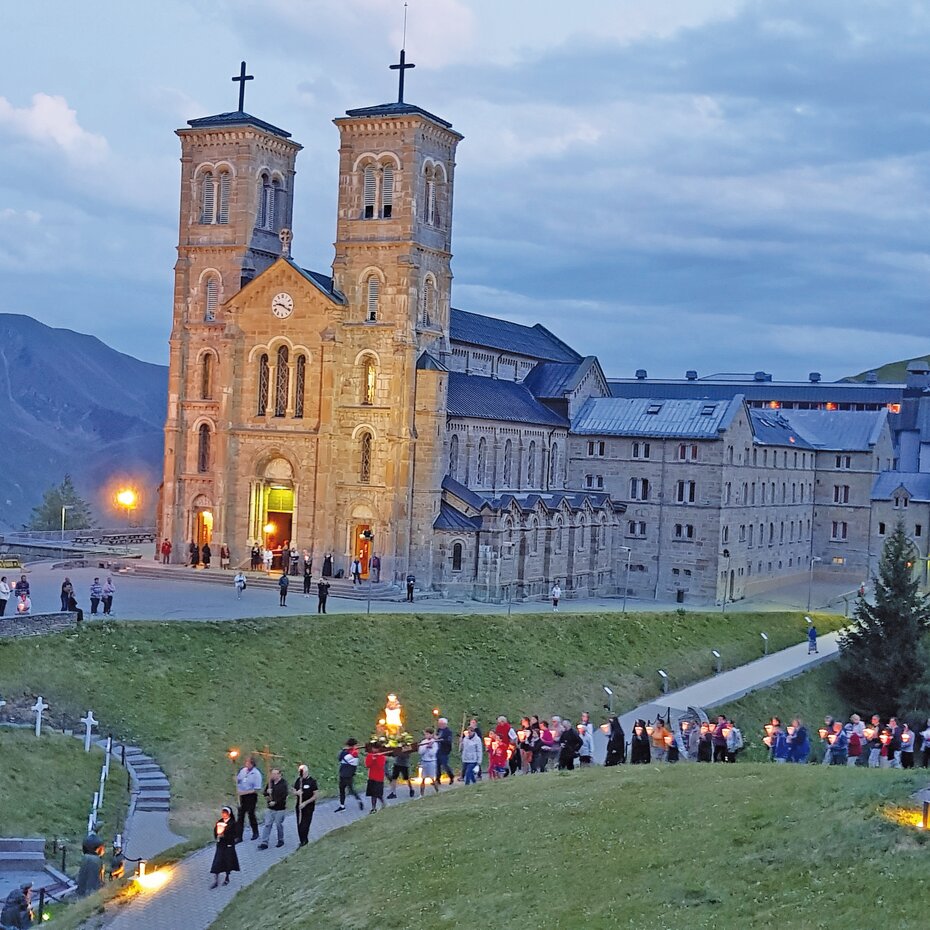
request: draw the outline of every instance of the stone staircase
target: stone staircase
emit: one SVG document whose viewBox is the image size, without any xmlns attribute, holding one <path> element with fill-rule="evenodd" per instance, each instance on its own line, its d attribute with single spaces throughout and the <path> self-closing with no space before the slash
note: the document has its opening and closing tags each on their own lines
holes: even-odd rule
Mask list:
<svg viewBox="0 0 930 930">
<path fill-rule="evenodd" d="M 156 761 L 137 747 L 129 746 L 114 746 L 113 751 L 114 755 L 125 759 L 125 766 L 133 781 L 135 790 L 134 809 L 138 811 L 149 811 L 168 812 L 170 808 L 170 786 L 166 775 Z"/>
<path fill-rule="evenodd" d="M 42 870 L 45 866 L 45 838 L 0 838 L 0 870 L 7 871 L 21 871 Z"/>
</svg>

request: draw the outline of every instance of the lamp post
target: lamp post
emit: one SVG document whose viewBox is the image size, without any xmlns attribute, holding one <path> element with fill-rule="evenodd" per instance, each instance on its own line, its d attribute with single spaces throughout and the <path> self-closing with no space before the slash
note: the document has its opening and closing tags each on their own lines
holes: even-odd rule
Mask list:
<svg viewBox="0 0 930 930">
<path fill-rule="evenodd" d="M 608 709 L 611 716 L 613 713 L 613 691 L 609 686 L 605 685 L 603 687 L 604 692 L 608 695 L 608 703 L 609 701 Z"/>
<path fill-rule="evenodd" d="M 722 549 L 722 555 L 726 560 L 726 566 L 724 576 L 724 581 L 721 608 L 722 613 L 725 613 L 725 611 L 727 600 L 727 593 L 729 580 L 730 560 L 730 553 L 729 549 Z"/>
<path fill-rule="evenodd" d="M 138 497 L 136 492 L 130 488 L 125 488 L 118 491 L 116 495 L 116 500 L 117 504 L 126 509 L 127 526 L 131 526 L 131 511 L 136 506 Z"/>
<path fill-rule="evenodd" d="M 764 655 L 768 655 L 768 637 L 765 632 L 761 632 L 760 635 L 763 641 L 764 647 Z"/>
<path fill-rule="evenodd" d="M 662 680 L 663 693 L 668 693 L 668 674 L 663 670 L 659 668 L 658 673 Z"/>
<path fill-rule="evenodd" d="M 809 565 L 809 583 L 808 590 L 807 609 L 809 612 L 811 608 L 812 596 L 813 570 L 814 564 L 822 561 L 822 557 L 811 557 Z"/>
<path fill-rule="evenodd" d="M 75 508 L 75 505 L 65 505 L 63 504 L 61 508 L 61 524 L 60 547 L 60 558 L 63 558 L 63 548 L 65 528 L 66 516 L 67 511 Z"/>
<path fill-rule="evenodd" d="M 632 552 L 632 548 L 627 546 L 619 546 L 618 548 L 621 552 L 625 551 L 627 556 L 624 585 L 622 605 L 622 613 L 626 614 L 627 599 L 629 584 L 629 580 Z"/>
<path fill-rule="evenodd" d="M 720 675 L 721 669 L 721 653 L 717 650 L 713 648 L 712 655 L 716 661 L 716 673 Z"/>
<path fill-rule="evenodd" d="M 361 532 L 360 536 L 369 542 L 368 569 L 367 607 L 366 613 L 370 615 L 372 586 L 372 573 L 370 564 L 373 547 L 374 533 L 369 528 Z"/>
</svg>

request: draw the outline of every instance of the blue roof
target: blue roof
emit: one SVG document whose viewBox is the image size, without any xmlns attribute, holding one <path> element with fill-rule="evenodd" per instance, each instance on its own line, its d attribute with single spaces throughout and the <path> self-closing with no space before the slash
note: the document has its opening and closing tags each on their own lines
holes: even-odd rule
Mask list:
<svg viewBox="0 0 930 930">
<path fill-rule="evenodd" d="M 440 512 L 433 524 L 434 529 L 446 530 L 462 532 L 475 532 L 481 529 L 481 517 L 468 517 L 444 501 L 440 501 Z"/>
<path fill-rule="evenodd" d="M 869 411 L 787 410 L 779 413 L 816 448 L 834 451 L 869 451 L 880 438 L 888 418 L 888 409 Z"/>
<path fill-rule="evenodd" d="M 501 319 L 451 308 L 450 317 L 450 341 L 459 342 L 501 350 L 528 357 L 560 362 L 578 362 L 582 360 L 581 356 L 540 324 L 528 326 Z"/>
<path fill-rule="evenodd" d="M 287 139 L 292 138 L 290 133 L 267 122 L 242 111 L 234 111 L 187 121 L 191 128 L 197 129 L 237 125 L 250 125 L 269 133 Z"/>
<path fill-rule="evenodd" d="M 637 436 L 661 438 L 679 438 L 716 439 L 721 431 L 727 428 L 743 403 L 742 395 L 728 400 L 711 401 L 646 398 L 588 398 L 572 425 L 572 432 L 577 434 Z"/>
<path fill-rule="evenodd" d="M 784 414 L 778 411 L 760 410 L 749 409 L 750 421 L 755 440 L 760 443 L 766 445 L 791 446 L 803 449 L 809 449 L 813 448 L 812 444 L 798 432 Z"/>
<path fill-rule="evenodd" d="M 347 110 L 346 115 L 352 118 L 383 117 L 402 115 L 418 115 L 429 119 L 446 128 L 451 129 L 451 123 L 417 106 L 406 103 L 393 102 L 384 104 Z"/>
<path fill-rule="evenodd" d="M 884 471 L 877 476 L 873 485 L 871 497 L 874 500 L 890 500 L 896 490 L 903 487 L 914 500 L 925 502 L 930 501 L 930 473 L 907 473 L 891 471 Z"/>
<path fill-rule="evenodd" d="M 856 403 L 877 404 L 900 403 L 904 392 L 904 384 L 874 384 L 843 382 L 780 382 L 747 380 L 737 381 L 618 379 L 608 379 L 612 396 L 629 398 L 634 397 L 708 399 L 727 399 L 740 394 L 750 401 L 773 401 L 811 403 Z"/>
<path fill-rule="evenodd" d="M 581 362 L 539 362 L 526 377 L 523 382 L 535 396 L 550 399 L 562 398 L 573 389 L 589 366 L 585 363 L 590 360 L 586 359 Z"/>
<path fill-rule="evenodd" d="M 418 358 L 416 365 L 417 370 L 424 370 L 444 372 L 449 370 L 446 366 L 427 351 L 423 351 Z"/>
<path fill-rule="evenodd" d="M 461 500 L 473 509 L 480 510 L 486 502 L 484 498 L 447 474 L 443 479 L 441 485 L 442 490 L 447 491 Z"/>
<path fill-rule="evenodd" d="M 336 302 L 342 303 L 346 302 L 344 295 L 334 289 L 333 278 L 321 273 L 299 267 L 293 260 L 287 257 L 286 261 L 305 278 Z"/>
<path fill-rule="evenodd" d="M 457 372 L 449 372 L 447 411 L 450 416 L 479 418 L 568 428 L 568 421 L 539 402 L 523 384 Z"/>
</svg>

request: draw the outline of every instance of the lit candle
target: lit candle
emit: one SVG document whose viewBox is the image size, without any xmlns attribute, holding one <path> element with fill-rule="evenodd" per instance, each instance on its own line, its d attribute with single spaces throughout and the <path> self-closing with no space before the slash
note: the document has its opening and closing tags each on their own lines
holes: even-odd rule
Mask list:
<svg viewBox="0 0 930 930">
<path fill-rule="evenodd" d="M 646 733 L 650 736 L 652 735 L 654 731 L 654 727 L 651 725 L 647 725 L 645 729 L 646 729 Z"/>
<path fill-rule="evenodd" d="M 825 727 L 821 727 L 818 732 L 821 739 L 826 739 L 827 735 L 827 730 Z"/>
<path fill-rule="evenodd" d="M 789 736 L 793 736 L 795 732 L 795 727 L 789 725 L 787 728 L 787 733 Z"/>
<path fill-rule="evenodd" d="M 874 728 L 870 727 L 866 727 L 864 730 L 864 734 L 867 740 L 871 740 L 874 736 L 875 732 Z"/>
<path fill-rule="evenodd" d="M 774 727 L 771 723 L 764 725 L 765 734 L 771 735 L 773 731 Z"/>
<path fill-rule="evenodd" d="M 671 747 L 673 740 L 673 736 L 669 735 L 664 738 L 664 741 L 667 747 Z"/>
<path fill-rule="evenodd" d="M 772 744 L 772 738 L 770 735 L 766 735 L 768 736 L 763 737 L 763 742 L 767 747 L 771 748 Z"/>
</svg>

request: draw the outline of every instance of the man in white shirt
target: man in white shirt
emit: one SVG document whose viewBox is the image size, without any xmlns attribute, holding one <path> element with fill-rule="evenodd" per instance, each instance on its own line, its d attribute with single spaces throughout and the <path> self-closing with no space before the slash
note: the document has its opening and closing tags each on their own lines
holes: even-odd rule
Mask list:
<svg viewBox="0 0 930 930">
<path fill-rule="evenodd" d="M 259 792 L 263 784 L 262 774 L 256 767 L 254 758 L 249 756 L 236 776 L 236 784 L 239 803 L 237 823 L 238 842 L 243 839 L 245 818 L 248 817 L 252 832 L 251 840 L 258 839 L 258 824 L 255 811 Z"/>
</svg>

